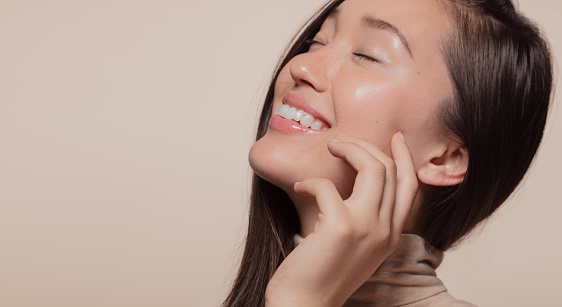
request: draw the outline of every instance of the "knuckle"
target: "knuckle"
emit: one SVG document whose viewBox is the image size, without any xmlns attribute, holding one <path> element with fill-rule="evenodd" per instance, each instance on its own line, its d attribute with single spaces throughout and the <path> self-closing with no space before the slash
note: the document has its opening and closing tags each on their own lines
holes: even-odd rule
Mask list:
<svg viewBox="0 0 562 307">
<path fill-rule="evenodd" d="M 336 224 L 338 225 L 332 228 L 334 232 L 335 237 L 340 239 L 343 240 L 347 240 L 352 237 L 354 236 L 354 229 L 352 224 L 350 223 L 345 222 L 341 222 Z"/>
<path fill-rule="evenodd" d="M 377 176 L 386 176 L 387 168 L 380 162 L 376 163 L 373 163 L 367 166 L 365 170 L 368 173 Z"/>
<path fill-rule="evenodd" d="M 329 179 L 325 179 L 324 178 L 320 179 L 317 179 L 316 185 L 320 188 L 323 189 L 328 189 L 332 188 L 333 184 Z"/>
<path fill-rule="evenodd" d="M 379 230 L 377 234 L 380 241 L 382 243 L 388 244 L 391 238 L 391 233 L 390 228 L 386 227 L 383 227 L 385 228 Z"/>
<path fill-rule="evenodd" d="M 364 224 L 366 225 L 357 226 L 354 232 L 354 236 L 355 236 L 357 240 L 361 241 L 365 240 L 369 240 L 373 235 L 373 227 L 372 227 L 368 224 Z"/>
<path fill-rule="evenodd" d="M 397 173 L 397 167 L 395 161 L 389 157 L 385 156 L 386 157 L 379 158 L 379 163 L 386 169 L 388 173 L 395 174 Z"/>
<path fill-rule="evenodd" d="M 397 168 L 396 163 L 394 161 L 390 161 L 387 165 L 387 169 L 389 173 L 395 176 L 397 176 L 398 171 Z"/>
</svg>

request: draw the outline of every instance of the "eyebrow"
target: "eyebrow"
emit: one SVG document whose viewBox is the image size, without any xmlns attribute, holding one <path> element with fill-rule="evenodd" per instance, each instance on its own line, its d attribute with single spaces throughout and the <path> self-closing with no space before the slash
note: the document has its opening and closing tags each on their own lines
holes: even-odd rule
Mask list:
<svg viewBox="0 0 562 307">
<path fill-rule="evenodd" d="M 397 27 L 392 24 L 388 22 L 370 15 L 366 15 L 362 17 L 361 22 L 364 25 L 372 28 L 389 31 L 396 35 L 400 40 L 402 44 L 406 49 L 411 57 L 413 57 L 411 50 L 407 41 L 404 36 Z"/>
<path fill-rule="evenodd" d="M 339 11 L 339 7 L 336 7 L 330 11 L 327 17 L 328 18 L 335 18 L 339 15 L 340 9 Z"/>
<path fill-rule="evenodd" d="M 411 57 L 413 58 L 413 56 L 408 42 L 402 33 L 397 27 L 390 23 L 381 19 L 375 17 L 371 15 L 366 15 L 361 18 L 361 23 L 366 26 L 377 29 L 390 31 L 391 33 L 396 35 L 400 40 L 402 44 L 406 49 Z M 326 19 L 337 19 L 340 12 L 340 7 L 336 7 L 330 11 Z"/>
</svg>

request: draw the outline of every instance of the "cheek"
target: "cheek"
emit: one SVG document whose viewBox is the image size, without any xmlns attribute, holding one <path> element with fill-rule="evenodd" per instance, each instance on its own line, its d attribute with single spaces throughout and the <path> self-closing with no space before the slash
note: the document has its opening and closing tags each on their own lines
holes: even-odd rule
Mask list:
<svg viewBox="0 0 562 307">
<path fill-rule="evenodd" d="M 388 80 L 384 82 L 369 80 L 361 80 L 356 78 L 345 86 L 340 87 L 334 94 L 334 102 L 339 131 L 367 140 L 388 154 L 390 154 L 390 139 L 394 133 L 401 131 L 412 138 L 417 140 L 430 136 L 433 130 L 431 124 L 434 112 L 440 98 L 428 84 L 423 82 L 415 82 L 409 78 Z"/>
<path fill-rule="evenodd" d="M 414 125 L 418 122 L 416 118 L 427 118 L 426 115 L 431 113 L 434 107 L 434 102 L 437 99 L 431 95 L 431 90 L 426 86 L 408 80 L 397 80 L 394 82 L 372 84 L 364 82 L 345 95 L 351 96 L 350 102 L 361 107 L 367 117 L 383 120 L 393 123 L 400 126 L 409 123 Z"/>
<path fill-rule="evenodd" d="M 398 120 L 401 116 L 400 112 L 401 102 L 404 100 L 400 91 L 395 91 L 394 86 L 390 83 L 360 81 L 354 85 L 340 88 L 334 95 L 334 102 L 339 131 L 362 138 L 374 144 L 386 152 L 389 146 L 389 142 L 393 133 L 397 131 Z"/>
<path fill-rule="evenodd" d="M 278 97 L 282 96 L 294 83 L 294 82 L 290 74 L 289 70 L 286 65 L 280 72 L 275 84 L 275 96 Z"/>
<path fill-rule="evenodd" d="M 356 88 L 352 88 L 349 94 L 352 98 L 351 101 L 367 101 L 372 100 L 377 97 L 385 93 L 385 86 L 380 84 L 375 84 L 368 82 L 361 82 Z"/>
</svg>

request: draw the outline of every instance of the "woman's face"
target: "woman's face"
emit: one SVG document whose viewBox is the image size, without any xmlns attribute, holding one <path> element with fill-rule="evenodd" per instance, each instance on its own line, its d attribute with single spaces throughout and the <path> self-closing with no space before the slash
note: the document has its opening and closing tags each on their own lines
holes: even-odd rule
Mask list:
<svg viewBox="0 0 562 307">
<path fill-rule="evenodd" d="M 294 57 L 282 70 L 275 85 L 273 112 L 267 133 L 250 150 L 250 164 L 257 174 L 291 194 L 294 182 L 313 177 L 328 178 L 335 183 L 342 196 L 349 196 L 356 174 L 347 163 L 331 155 L 327 148 L 328 140 L 340 132 L 367 140 L 378 147 L 390 156 L 390 141 L 393 134 L 401 130 L 411 150 L 416 167 L 425 162 L 440 138 L 444 137 L 439 130 L 436 115 L 439 106 L 452 97 L 452 84 L 440 50 L 441 42 L 453 29 L 449 16 L 438 0 L 346 0 L 325 21 L 307 52 Z M 313 116 L 299 122 L 282 117 L 276 112 L 283 104 Z M 293 109 L 287 114 L 282 111 L 285 117 L 294 118 Z"/>
</svg>

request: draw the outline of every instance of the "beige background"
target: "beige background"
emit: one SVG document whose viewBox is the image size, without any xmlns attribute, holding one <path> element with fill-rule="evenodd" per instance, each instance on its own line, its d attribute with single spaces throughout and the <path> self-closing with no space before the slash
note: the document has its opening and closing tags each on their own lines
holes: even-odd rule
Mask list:
<svg viewBox="0 0 562 307">
<path fill-rule="evenodd" d="M 262 89 L 285 42 L 321 0 L 239 1 L 140 1 L 0 0 L 0 306 L 12 307 L 51 306 L 217 306 L 224 298 L 244 233 L 249 171 L 247 157 Z M 562 251 L 561 192 L 562 123 L 559 98 L 552 111 L 544 145 L 526 185 L 485 228 L 485 234 L 476 236 L 448 255 L 439 273 L 453 294 L 482 306 L 559 306 Z M 562 3 L 557 0 L 521 0 L 523 10 L 539 21 L 548 34 L 558 59 L 562 58 Z"/>
</svg>

